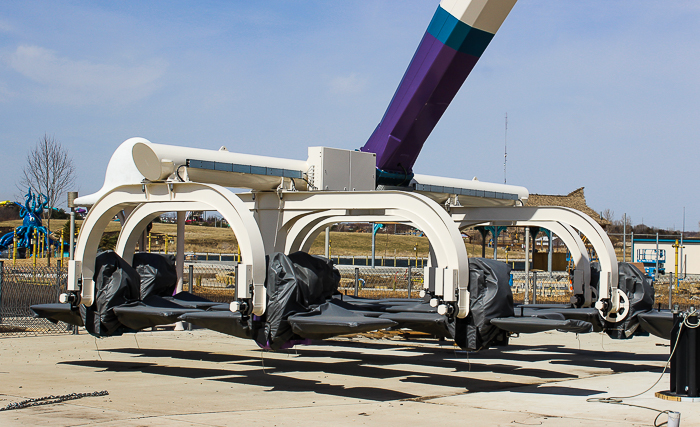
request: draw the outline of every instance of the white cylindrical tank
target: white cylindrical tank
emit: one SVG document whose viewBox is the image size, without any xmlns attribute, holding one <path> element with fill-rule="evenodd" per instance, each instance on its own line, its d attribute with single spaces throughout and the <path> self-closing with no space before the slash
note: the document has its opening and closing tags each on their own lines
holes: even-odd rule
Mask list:
<svg viewBox="0 0 700 427">
<path fill-rule="evenodd" d="M 416 191 L 426 195 L 440 203 L 444 203 L 450 196 L 458 195 L 460 203 L 464 206 L 511 206 L 521 203 L 525 203 L 529 196 L 529 191 L 524 187 L 504 184 L 481 182 L 476 179 L 470 180 L 415 174 L 410 186 Z"/>
<path fill-rule="evenodd" d="M 165 180 L 174 173 L 184 173 L 183 167 L 194 160 L 199 165 L 208 165 L 187 168 L 186 172 L 189 179 L 196 182 L 216 184 L 229 187 L 250 188 L 256 190 L 268 190 L 276 188 L 284 176 L 301 177 L 309 168 L 307 161 L 278 158 L 229 152 L 225 148 L 214 150 L 158 144 L 142 141 L 133 145 L 132 152 L 134 163 L 142 175 L 149 180 L 156 181 Z M 248 167 L 252 168 L 253 172 L 237 172 L 236 168 L 231 169 L 231 165 Z M 306 182 L 300 179 L 294 182 L 299 189 L 306 189 Z"/>
</svg>

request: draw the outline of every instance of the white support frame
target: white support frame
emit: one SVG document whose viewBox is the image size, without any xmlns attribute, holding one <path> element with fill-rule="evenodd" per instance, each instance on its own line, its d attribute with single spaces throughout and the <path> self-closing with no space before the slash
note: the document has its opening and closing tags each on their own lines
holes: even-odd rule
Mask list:
<svg viewBox="0 0 700 427">
<path fill-rule="evenodd" d="M 290 227 L 285 248 L 285 253 L 291 253 L 297 251 L 301 251 L 308 252 L 316 238 L 327 227 L 340 222 L 346 222 L 350 220 L 354 222 L 406 222 L 404 218 L 400 217 L 363 215 L 348 215 L 346 210 L 343 215 L 336 212 L 329 214 L 325 212 L 308 215 L 298 220 Z"/>
<path fill-rule="evenodd" d="M 164 182 L 120 186 L 105 193 L 90 211 L 83 224 L 76 249 L 76 262 L 71 271 L 81 279 L 81 303 L 91 305 L 94 300 L 94 260 L 101 235 L 114 215 L 123 211 L 126 215 L 115 251 L 128 262 L 132 261 L 136 243 L 149 222 L 163 211 L 216 210 L 226 218 L 238 240 L 243 259 L 250 268 L 250 282 L 252 290 L 243 285 L 238 291 L 238 299 L 252 298 L 253 314 L 262 315 L 266 307 L 265 275 L 265 254 L 277 251 L 287 253 L 309 249 L 318 233 L 330 224 L 348 220 L 375 222 L 384 221 L 409 222 L 423 230 L 431 244 L 430 276 L 436 276 L 434 287 L 436 296 L 447 303 L 456 303 L 456 317 L 465 318 L 469 311 L 469 268 L 467 252 L 459 230 L 467 226 L 482 224 L 544 227 L 558 235 L 566 244 L 575 260 L 576 268 L 583 273 L 585 306 L 590 306 L 590 263 L 583 243 L 574 228 L 587 236 L 599 255 L 601 266 L 601 279 L 599 302 L 610 301 L 611 308 L 604 312 L 599 304 L 595 305 L 609 321 L 621 321 L 627 313 L 617 314 L 624 303 L 617 287 L 618 276 L 616 255 L 603 229 L 588 216 L 573 209 L 554 207 L 469 207 L 451 206 L 448 213 L 445 208 L 422 194 L 400 191 L 333 192 L 300 192 L 281 189 L 275 192 L 235 193 L 217 185 L 188 182 Z M 69 277 L 69 291 L 78 291 L 78 277 Z"/>
<path fill-rule="evenodd" d="M 265 255 L 263 241 L 254 218 L 251 213 L 236 194 L 218 185 L 194 183 L 148 183 L 150 184 L 120 186 L 104 194 L 92 208 L 85 219 L 78 238 L 75 258 L 83 262 L 79 273 L 82 279 L 81 303 L 90 306 L 94 300 L 94 285 L 93 281 L 96 253 L 101 236 L 107 226 L 117 212 L 128 208 L 132 209 L 124 224 L 117 243 L 117 252 L 130 260 L 133 258 L 134 246 L 144 228 L 159 212 L 193 210 L 215 210 L 221 213 L 229 223 L 233 232 L 237 238 L 243 260 L 252 267 L 252 284 L 254 289 L 252 293 L 245 287 L 239 290 L 239 298 L 252 298 L 253 314 L 262 315 L 266 309 L 265 276 Z M 77 277 L 69 278 L 69 291 L 77 291 Z"/>
<path fill-rule="evenodd" d="M 454 277 L 453 271 L 457 272 L 457 280 L 449 282 L 441 296 L 445 302 L 457 302 L 457 317 L 466 317 L 469 311 L 469 294 L 468 289 L 469 271 L 468 258 L 465 246 L 457 226 L 444 208 L 427 197 L 419 194 L 401 191 L 337 192 L 328 191 L 318 192 L 301 192 L 281 191 L 276 193 L 244 193 L 239 195 L 256 217 L 268 253 L 274 250 L 281 250 L 297 246 L 302 247 L 309 241 L 308 236 L 327 218 L 335 217 L 331 223 L 342 217 L 347 220 L 358 218 L 367 219 L 371 218 L 384 220 L 388 217 L 405 220 L 414 224 L 424 231 L 435 251 L 436 263 L 433 267 L 447 270 Z"/>
<path fill-rule="evenodd" d="M 570 225 L 585 235 L 590 241 L 599 257 L 601 268 L 599 298 L 596 307 L 604 318 L 612 322 L 620 322 L 626 317 L 628 310 L 621 311 L 624 297 L 618 287 L 618 267 L 616 255 L 612 244 L 603 229 L 587 215 L 579 211 L 563 207 L 510 207 L 476 208 L 451 207 L 451 214 L 454 220 L 459 223 L 461 228 L 470 224 L 493 222 L 525 222 L 529 221 L 544 222 L 556 222 Z M 606 302 L 610 303 L 609 309 L 604 309 Z"/>
<path fill-rule="evenodd" d="M 554 221 L 516 221 L 498 222 L 492 221 L 487 223 L 480 223 L 468 224 L 467 226 L 487 225 L 502 226 L 514 226 L 518 227 L 531 226 L 535 226 L 545 228 L 558 236 L 564 243 L 571 255 L 575 267 L 574 271 L 579 271 L 582 278 L 582 289 L 579 290 L 584 296 L 584 302 L 582 307 L 590 307 L 592 302 L 590 260 L 585 245 L 579 235 L 570 225 L 561 223 Z M 578 284 L 574 283 L 574 288 L 575 292 Z M 462 221 L 461 226 L 465 226 Z"/>
<path fill-rule="evenodd" d="M 295 222 L 287 233 L 286 245 L 284 249 L 285 253 L 292 253 L 300 250 L 308 252 L 311 246 L 317 237 L 327 226 L 341 222 L 351 220 L 358 222 L 406 222 L 404 218 L 384 216 L 353 216 L 349 218 L 344 210 L 330 210 L 307 215 Z M 584 301 L 581 307 L 590 307 L 592 298 L 590 284 L 590 261 L 584 243 L 576 231 L 570 225 L 549 221 L 538 221 L 497 223 L 493 222 L 479 224 L 469 224 L 467 226 L 482 225 L 533 226 L 547 228 L 562 239 L 570 252 L 575 266 L 575 271 L 580 272 L 582 283 L 574 284 L 576 292 L 576 286 L 580 286 L 579 293 L 584 295 Z"/>
</svg>

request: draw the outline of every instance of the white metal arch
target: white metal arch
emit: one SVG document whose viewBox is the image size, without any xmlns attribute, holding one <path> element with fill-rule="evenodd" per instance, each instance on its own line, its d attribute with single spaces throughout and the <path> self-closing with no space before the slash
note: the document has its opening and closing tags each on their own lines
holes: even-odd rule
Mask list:
<svg viewBox="0 0 700 427">
<path fill-rule="evenodd" d="M 404 218 L 399 217 L 363 215 L 351 216 L 323 212 L 306 216 L 299 220 L 290 228 L 285 249 L 288 253 L 301 250 L 307 252 L 310 250 L 311 246 L 320 233 L 327 227 L 342 222 L 350 220 L 357 222 L 405 222 Z"/>
<path fill-rule="evenodd" d="M 127 218 L 124 219 L 115 248 L 115 252 L 127 262 L 130 264 L 132 263 L 136 245 L 149 223 L 159 216 L 162 212 L 166 212 L 182 210 L 203 210 L 201 204 L 193 203 L 177 203 L 177 209 L 167 210 L 154 210 L 150 215 L 144 216 L 140 216 L 139 220 L 134 219 L 140 215 L 133 216 L 132 214 L 136 212 L 145 205 L 143 204 L 136 207 Z M 164 203 L 154 203 L 149 206 L 155 208 L 160 208 Z M 184 209 L 186 206 L 191 208 Z"/>
<path fill-rule="evenodd" d="M 81 303 L 91 305 L 94 299 L 94 263 L 99 240 L 106 226 L 116 212 L 127 207 L 137 206 L 128 217 L 118 241 L 118 250 L 123 254 L 133 254 L 133 244 L 149 219 L 157 212 L 187 210 L 217 210 L 226 218 L 239 241 L 239 246 L 242 256 L 251 267 L 250 277 L 253 288 L 253 313 L 260 315 L 265 311 L 265 255 L 263 241 L 253 216 L 237 195 L 217 185 L 193 183 L 153 183 L 142 185 L 130 185 L 118 187 L 105 194 L 92 208 L 85 220 L 76 246 L 75 258 L 82 261 L 81 273 L 83 282 L 81 298 Z M 244 298 L 251 297 L 248 286 L 240 286 L 239 297 Z"/>
<path fill-rule="evenodd" d="M 582 276 L 582 284 L 583 288 L 580 290 L 583 294 L 585 300 L 583 306 L 590 307 L 591 303 L 591 295 L 590 284 L 591 276 L 590 261 L 584 243 L 576 231 L 571 226 L 554 221 L 512 221 L 510 222 L 497 224 L 493 222 L 469 224 L 468 226 L 485 225 L 527 226 L 535 226 L 545 228 L 560 237 L 571 254 L 576 270 L 580 271 Z M 575 283 L 575 291 L 577 284 Z"/>
<path fill-rule="evenodd" d="M 324 228 L 330 225 L 350 219 L 360 222 L 380 222 L 384 221 L 395 222 L 406 222 L 401 218 L 395 218 L 384 216 L 356 216 L 350 218 L 342 215 L 340 211 L 328 211 L 307 215 L 295 223 L 288 233 L 287 244 L 285 248 L 287 254 L 298 250 L 307 251 Z M 580 292 L 585 296 L 584 306 L 589 307 L 591 303 L 590 276 L 590 261 L 584 244 L 577 232 L 569 225 L 551 221 L 530 221 L 520 222 L 516 221 L 497 225 L 521 226 L 535 226 L 547 228 L 555 234 L 560 237 L 569 250 L 577 270 L 581 272 L 582 280 Z M 470 224 L 467 226 L 480 225 L 478 224 Z"/>
<path fill-rule="evenodd" d="M 607 318 L 610 313 L 617 313 L 620 308 L 620 294 L 618 290 L 618 267 L 616 255 L 612 244 L 602 228 L 586 214 L 573 209 L 561 207 L 510 207 L 488 208 L 465 208 L 453 207 L 451 211 L 453 219 L 461 224 L 469 224 L 487 222 L 509 222 L 518 221 L 557 222 L 570 225 L 584 234 L 592 244 L 600 258 L 601 272 L 599 299 L 600 303 L 610 299 L 612 304 L 609 312 L 604 314 Z M 624 315 L 617 316 L 615 321 L 620 321 L 624 319 Z"/>
<path fill-rule="evenodd" d="M 458 301 L 457 316 L 462 317 L 467 316 L 469 303 L 468 282 L 469 270 L 467 252 L 455 223 L 442 207 L 430 199 L 420 194 L 399 191 L 339 192 L 326 191 L 320 192 L 286 192 L 279 193 L 245 193 L 240 195 L 254 213 L 268 248 L 276 247 L 275 240 L 286 241 L 296 222 L 309 214 L 318 214 L 322 217 L 322 211 L 345 211 L 345 217 L 368 216 L 385 218 L 388 216 L 401 218 L 414 224 L 423 230 L 433 245 L 438 263 L 434 267 L 444 271 L 445 280 L 442 295 L 446 302 Z"/>
</svg>

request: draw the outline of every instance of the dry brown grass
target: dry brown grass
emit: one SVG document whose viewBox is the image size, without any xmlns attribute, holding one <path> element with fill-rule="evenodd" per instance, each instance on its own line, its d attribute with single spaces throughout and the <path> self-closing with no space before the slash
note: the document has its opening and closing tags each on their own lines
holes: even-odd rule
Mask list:
<svg viewBox="0 0 700 427">
<path fill-rule="evenodd" d="M 185 251 L 201 253 L 238 253 L 238 244 L 235 236 L 230 228 L 218 228 L 195 225 L 185 225 Z M 376 255 L 389 258 L 396 257 L 428 257 L 428 238 L 409 235 L 395 235 L 381 232 L 376 235 Z M 331 232 L 331 256 L 369 256 L 371 252 L 371 233 L 337 232 Z M 154 223 L 151 232 L 151 251 L 164 251 L 166 236 L 168 240 L 168 252 L 172 253 L 175 249 L 175 237 L 177 233 L 175 224 Z M 325 237 L 322 232 L 312 245 L 310 252 L 314 254 L 323 254 Z M 469 257 L 480 257 L 482 253 L 481 244 L 465 243 Z M 508 259 L 524 259 L 524 250 L 520 247 L 513 247 L 508 254 Z M 51 231 L 58 234 L 68 220 L 52 219 L 51 224 Z M 120 222 L 113 221 L 105 228 L 107 233 L 114 233 L 120 230 Z M 22 224 L 22 220 L 0 221 L 0 227 L 16 227 Z M 506 259 L 506 253 L 503 247 L 498 247 L 498 257 L 501 261 Z M 492 257 L 493 249 L 487 247 L 485 253 L 488 258 Z M 622 261 L 622 248 L 617 248 L 618 260 Z M 79 230 L 83 221 L 76 221 L 76 226 Z M 627 261 L 630 259 L 630 248 L 628 247 Z"/>
</svg>

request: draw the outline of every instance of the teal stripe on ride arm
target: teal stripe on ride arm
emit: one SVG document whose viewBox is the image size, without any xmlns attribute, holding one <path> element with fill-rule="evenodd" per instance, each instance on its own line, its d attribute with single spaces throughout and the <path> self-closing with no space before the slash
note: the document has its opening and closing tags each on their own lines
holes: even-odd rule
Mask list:
<svg viewBox="0 0 700 427">
<path fill-rule="evenodd" d="M 439 6 L 429 25 L 427 32 L 447 46 L 457 51 L 477 57 L 480 57 L 492 39 L 494 35 L 485 31 L 474 28 L 464 23 Z"/>
</svg>

